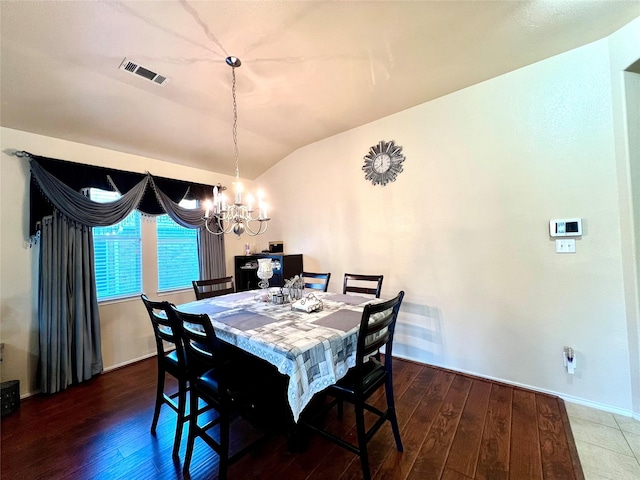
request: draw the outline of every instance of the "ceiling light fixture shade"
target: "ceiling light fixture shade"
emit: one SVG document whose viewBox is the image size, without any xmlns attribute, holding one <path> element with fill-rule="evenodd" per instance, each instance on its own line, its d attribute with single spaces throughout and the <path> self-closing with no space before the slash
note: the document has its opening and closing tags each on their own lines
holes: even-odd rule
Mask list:
<svg viewBox="0 0 640 480">
<path fill-rule="evenodd" d="M 239 153 L 237 138 L 237 112 L 235 68 L 241 66 L 241 61 L 236 57 L 231 56 L 226 58 L 226 62 L 232 69 L 233 126 L 233 135 L 235 162 L 235 169 L 234 196 L 233 203 L 228 203 L 225 195 L 217 186 L 213 188 L 213 200 L 205 201 L 205 214 L 203 218 L 207 232 L 218 235 L 233 233 L 239 237 L 244 233 L 254 236 L 266 233 L 269 219 L 267 211 L 267 206 L 262 199 L 262 193 L 258 191 L 257 215 L 254 217 L 254 199 L 250 194 L 246 194 L 246 205 L 243 201 L 243 187 L 239 175 L 239 165 L 238 161 Z M 211 224 L 215 224 L 218 228 L 212 229 Z"/>
</svg>

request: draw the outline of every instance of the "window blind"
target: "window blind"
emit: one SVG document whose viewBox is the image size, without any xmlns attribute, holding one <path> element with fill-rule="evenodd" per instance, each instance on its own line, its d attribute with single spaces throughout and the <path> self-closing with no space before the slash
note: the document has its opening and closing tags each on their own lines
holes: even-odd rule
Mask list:
<svg viewBox="0 0 640 480">
<path fill-rule="evenodd" d="M 166 215 L 156 217 L 157 231 L 158 291 L 160 292 L 187 288 L 191 288 L 193 280 L 199 279 L 199 267 L 197 237 L 197 230 L 185 228 L 177 224 Z M 196 208 L 196 202 L 183 200 L 179 205 L 189 208 Z"/>
<path fill-rule="evenodd" d="M 142 294 L 142 265 L 141 220 L 139 211 L 134 211 L 124 220 L 117 224 L 105 227 L 93 227 L 94 249 L 94 260 L 98 301 L 110 300 Z M 115 200 L 120 195 L 116 192 L 112 192 L 92 188 L 88 191 L 92 200 L 100 202 L 107 202 Z"/>
</svg>

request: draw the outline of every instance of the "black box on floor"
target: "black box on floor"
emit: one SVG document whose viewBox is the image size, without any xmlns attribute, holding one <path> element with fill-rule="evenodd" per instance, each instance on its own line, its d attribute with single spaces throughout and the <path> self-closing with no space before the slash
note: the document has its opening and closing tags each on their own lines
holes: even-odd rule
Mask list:
<svg viewBox="0 0 640 480">
<path fill-rule="evenodd" d="M 0 399 L 1 416 L 4 417 L 13 413 L 18 410 L 20 403 L 19 380 L 10 380 L 12 381 L 2 382 L 0 385 L 1 394 Z"/>
</svg>

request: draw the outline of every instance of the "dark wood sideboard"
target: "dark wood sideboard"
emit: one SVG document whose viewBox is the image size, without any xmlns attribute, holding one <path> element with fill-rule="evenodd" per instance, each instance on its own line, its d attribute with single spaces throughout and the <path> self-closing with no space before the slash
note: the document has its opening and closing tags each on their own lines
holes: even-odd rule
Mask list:
<svg viewBox="0 0 640 480">
<path fill-rule="evenodd" d="M 263 258 L 272 258 L 273 276 L 269 281 L 270 286 L 275 287 L 280 287 L 284 285 L 284 281 L 293 277 L 299 274 L 303 271 L 303 258 L 302 254 L 267 253 L 251 255 L 235 256 L 234 266 L 235 268 L 234 278 L 237 292 L 244 291 L 258 288 L 258 282 L 261 280 L 257 277 L 258 259 Z"/>
</svg>

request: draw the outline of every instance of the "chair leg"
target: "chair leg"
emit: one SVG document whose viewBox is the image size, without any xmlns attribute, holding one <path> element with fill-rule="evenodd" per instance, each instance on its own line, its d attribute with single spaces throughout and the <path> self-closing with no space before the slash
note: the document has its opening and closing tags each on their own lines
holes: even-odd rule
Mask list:
<svg viewBox="0 0 640 480">
<path fill-rule="evenodd" d="M 363 474 L 363 480 L 370 480 L 371 478 L 368 456 L 366 435 L 364 415 L 364 409 L 361 404 L 355 404 L 356 425 L 357 435 L 359 451 L 360 451 L 360 458 Z"/>
<path fill-rule="evenodd" d="M 151 433 L 155 434 L 156 429 L 162 404 L 164 403 L 164 399 L 163 394 L 164 394 L 165 372 L 163 368 L 159 364 L 158 366 L 157 388 L 155 405 L 154 414 L 151 427 Z"/>
<path fill-rule="evenodd" d="M 183 475 L 188 476 L 189 474 L 189 469 L 192 457 L 194 447 L 198 417 L 198 406 L 199 402 L 197 392 L 191 387 L 190 394 L 190 412 L 188 432 L 188 438 L 183 469 Z"/>
<path fill-rule="evenodd" d="M 179 454 L 181 439 L 185 421 L 186 413 L 186 399 L 187 383 L 185 379 L 179 379 L 178 407 L 176 429 L 173 452 L 173 458 L 175 459 L 179 458 Z"/>
<path fill-rule="evenodd" d="M 393 388 L 391 377 L 388 377 L 387 381 L 385 385 L 385 390 L 387 403 L 387 407 L 389 412 L 389 419 L 391 424 L 394 437 L 396 444 L 397 449 L 399 452 L 403 452 L 403 447 L 400 435 L 396 412 L 395 405 L 394 397 Z"/>
</svg>

